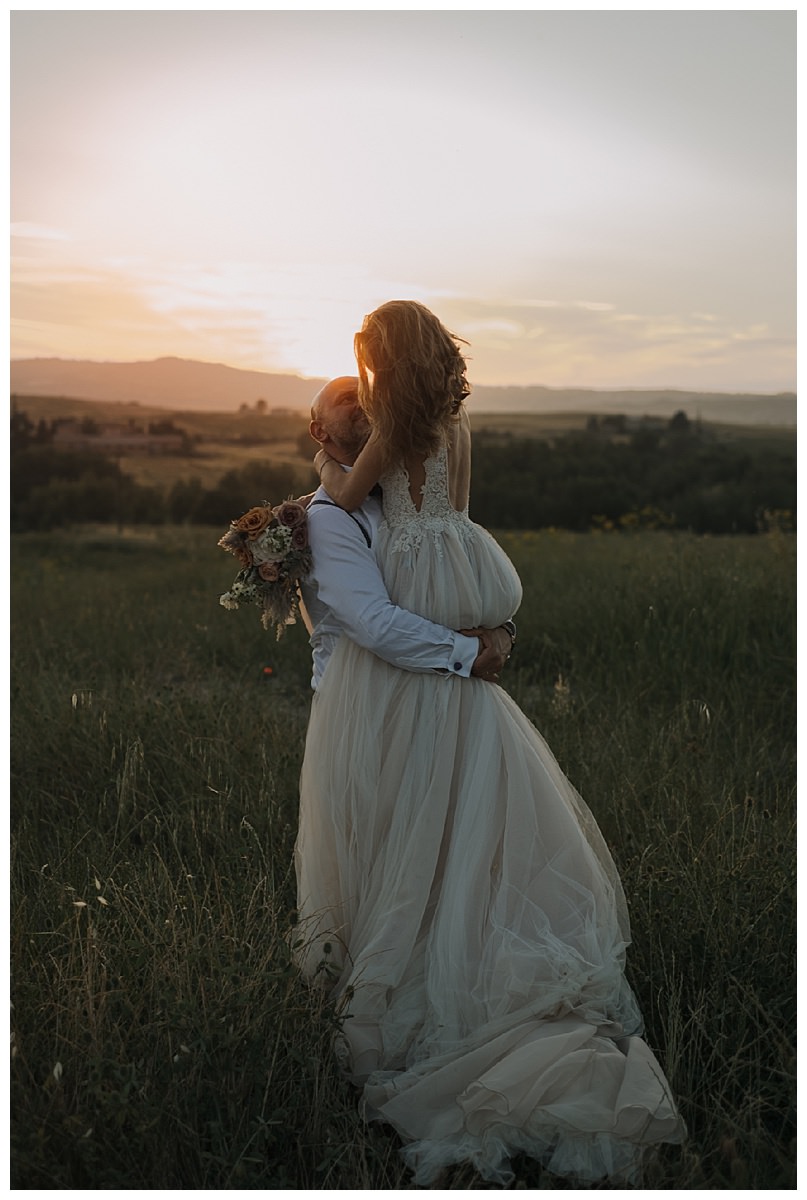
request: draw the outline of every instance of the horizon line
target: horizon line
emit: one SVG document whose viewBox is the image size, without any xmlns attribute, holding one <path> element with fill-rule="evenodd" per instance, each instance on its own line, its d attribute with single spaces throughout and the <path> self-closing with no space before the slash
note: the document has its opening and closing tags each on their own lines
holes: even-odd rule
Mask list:
<svg viewBox="0 0 807 1200">
<path fill-rule="evenodd" d="M 600 393 L 627 392 L 672 392 L 721 396 L 797 396 L 796 387 L 775 390 L 749 391 L 721 388 L 686 387 L 674 384 L 616 385 L 595 386 L 591 385 L 550 385 L 534 382 L 530 383 L 471 384 L 472 393 L 477 388 L 526 390 L 537 389 L 552 392 L 567 392 L 571 391 Z M 292 370 L 275 370 L 268 368 L 235 366 L 224 361 L 189 358 L 178 355 L 161 355 L 147 359 L 110 359 L 68 358 L 58 355 L 35 355 L 37 356 L 10 357 L 9 363 L 55 362 L 75 364 L 122 366 L 152 365 L 161 362 L 171 361 L 218 367 L 243 373 L 282 376 L 308 381 L 327 381 L 331 376 L 308 375 Z"/>
</svg>

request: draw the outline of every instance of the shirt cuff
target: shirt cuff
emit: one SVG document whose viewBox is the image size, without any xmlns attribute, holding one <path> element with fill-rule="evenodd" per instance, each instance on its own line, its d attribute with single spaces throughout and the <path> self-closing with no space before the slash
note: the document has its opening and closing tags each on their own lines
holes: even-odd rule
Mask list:
<svg viewBox="0 0 807 1200">
<path fill-rule="evenodd" d="M 451 659 L 441 673 L 459 676 L 465 678 L 470 677 L 473 664 L 480 652 L 480 646 L 478 637 L 469 637 L 460 633 L 454 633 L 454 643 L 449 653 Z"/>
</svg>

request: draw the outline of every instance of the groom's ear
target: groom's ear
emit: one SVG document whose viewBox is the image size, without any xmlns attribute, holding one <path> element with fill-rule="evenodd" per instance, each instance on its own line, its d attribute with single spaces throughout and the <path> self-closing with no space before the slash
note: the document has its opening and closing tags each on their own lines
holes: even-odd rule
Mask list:
<svg viewBox="0 0 807 1200">
<path fill-rule="evenodd" d="M 327 440 L 327 434 L 324 428 L 320 422 L 312 419 L 309 425 L 309 433 L 312 439 L 320 445 Z"/>
</svg>

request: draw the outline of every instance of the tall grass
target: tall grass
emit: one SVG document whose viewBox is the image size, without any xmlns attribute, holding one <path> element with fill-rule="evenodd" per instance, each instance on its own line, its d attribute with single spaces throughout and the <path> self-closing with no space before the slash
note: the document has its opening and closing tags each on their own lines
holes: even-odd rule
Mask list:
<svg viewBox="0 0 807 1200">
<path fill-rule="evenodd" d="M 294 904 L 293 849 L 299 769 L 309 701 L 309 651 L 301 627 L 276 644 L 252 612 L 226 613 L 216 602 L 234 573 L 212 530 L 171 530 L 115 536 L 101 530 L 17 537 L 13 547 L 12 763 L 12 1185 L 21 1188 L 406 1188 L 393 1133 L 364 1125 L 329 1050 L 337 1015 L 298 979 L 289 962 L 287 934 Z M 658 1050 L 690 1128 L 687 1146 L 662 1151 L 648 1169 L 651 1188 L 793 1187 L 794 865 L 794 543 L 788 536 L 708 540 L 672 535 L 545 534 L 504 537 L 526 585 L 518 643 L 505 684 L 543 733 L 602 824 L 623 876 L 634 926 L 628 970 L 645 1013 L 648 1041 Z M 524 1158 L 516 1166 L 521 1187 L 562 1186 Z M 449 1188 L 473 1187 L 476 1178 L 468 1167 L 453 1173 Z"/>
</svg>

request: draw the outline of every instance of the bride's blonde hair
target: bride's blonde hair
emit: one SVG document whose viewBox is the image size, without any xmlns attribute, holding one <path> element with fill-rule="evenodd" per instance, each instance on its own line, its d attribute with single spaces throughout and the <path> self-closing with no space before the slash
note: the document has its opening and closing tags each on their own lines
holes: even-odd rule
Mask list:
<svg viewBox="0 0 807 1200">
<path fill-rule="evenodd" d="M 466 364 L 457 344 L 463 340 L 450 333 L 426 307 L 415 301 L 396 300 L 385 303 L 365 317 L 361 331 L 354 336 L 354 347 L 359 375 L 359 401 L 378 436 L 387 461 L 391 464 L 411 454 L 427 456 L 438 448 L 441 438 L 470 390 L 465 375 Z M 373 376 L 372 389 L 368 379 L 368 370 Z"/>
</svg>

